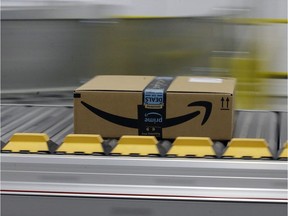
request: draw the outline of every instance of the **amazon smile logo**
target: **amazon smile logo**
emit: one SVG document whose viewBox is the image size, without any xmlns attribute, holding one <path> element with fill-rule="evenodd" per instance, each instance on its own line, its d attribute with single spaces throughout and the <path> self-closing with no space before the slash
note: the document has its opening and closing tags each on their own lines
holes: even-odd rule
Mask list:
<svg viewBox="0 0 288 216">
<path fill-rule="evenodd" d="M 92 106 L 83 101 L 81 101 L 81 105 L 82 104 L 89 110 L 93 113 L 102 118 L 113 123 L 123 126 L 133 128 L 139 128 L 139 120 L 120 116 L 109 113 Z M 157 121 L 162 124 L 162 128 L 165 128 L 174 126 L 188 121 L 195 118 L 196 117 L 201 114 L 200 110 L 198 110 L 188 114 L 172 118 L 164 119 L 157 118 L 157 113 L 150 113 L 148 116 L 146 113 L 146 121 L 149 122 L 153 122 Z M 212 103 L 207 101 L 198 101 L 190 103 L 186 106 L 191 107 L 204 107 L 204 115 L 202 120 L 201 125 L 205 124 L 209 118 L 212 110 Z"/>
</svg>

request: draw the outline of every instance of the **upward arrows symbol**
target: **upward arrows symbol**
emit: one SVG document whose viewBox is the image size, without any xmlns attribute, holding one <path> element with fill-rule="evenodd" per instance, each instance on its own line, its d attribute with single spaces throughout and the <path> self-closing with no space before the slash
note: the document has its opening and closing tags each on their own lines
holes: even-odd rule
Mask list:
<svg viewBox="0 0 288 216">
<path fill-rule="evenodd" d="M 224 101 L 225 101 L 223 97 L 222 98 L 221 100 L 222 104 L 222 109 L 224 106 Z"/>
<path fill-rule="evenodd" d="M 229 98 L 227 96 L 226 103 L 227 101 L 226 108 L 230 107 L 229 106 Z"/>
</svg>

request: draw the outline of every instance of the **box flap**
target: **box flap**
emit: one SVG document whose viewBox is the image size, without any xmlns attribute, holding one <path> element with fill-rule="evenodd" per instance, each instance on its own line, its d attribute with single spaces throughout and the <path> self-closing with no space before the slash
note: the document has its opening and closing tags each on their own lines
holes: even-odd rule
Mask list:
<svg viewBox="0 0 288 216">
<path fill-rule="evenodd" d="M 78 91 L 128 91 L 143 91 L 143 90 L 154 78 L 154 76 L 130 76 L 104 75 L 100 75 L 102 76 L 97 76 L 92 79 L 80 87 L 75 90 Z"/>
<path fill-rule="evenodd" d="M 211 77 L 183 76 L 179 76 L 181 77 L 176 77 L 175 79 L 169 87 L 167 91 L 170 92 L 186 92 L 217 93 L 222 93 L 233 94 L 236 82 L 237 81 L 233 78 L 217 78 Z"/>
</svg>

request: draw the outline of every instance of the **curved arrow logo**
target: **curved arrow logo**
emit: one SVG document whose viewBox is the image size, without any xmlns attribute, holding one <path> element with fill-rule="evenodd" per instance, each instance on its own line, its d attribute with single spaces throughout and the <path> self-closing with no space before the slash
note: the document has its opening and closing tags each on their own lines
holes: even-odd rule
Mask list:
<svg viewBox="0 0 288 216">
<path fill-rule="evenodd" d="M 88 104 L 83 101 L 81 101 L 81 105 L 82 104 L 89 110 L 98 116 L 106 120 L 119 125 L 132 128 L 138 128 L 138 119 L 134 119 L 125 117 L 123 117 L 109 113 L 92 106 Z M 197 111 L 184 115 L 172 118 L 166 119 L 164 123 L 163 128 L 174 126 L 183 123 L 192 119 L 196 117 L 200 114 L 200 111 Z M 204 107 L 205 111 L 203 119 L 201 123 L 201 126 L 205 124 L 209 118 L 212 110 L 212 103 L 207 101 L 197 101 L 189 104 L 188 103 L 188 107 Z"/>
</svg>

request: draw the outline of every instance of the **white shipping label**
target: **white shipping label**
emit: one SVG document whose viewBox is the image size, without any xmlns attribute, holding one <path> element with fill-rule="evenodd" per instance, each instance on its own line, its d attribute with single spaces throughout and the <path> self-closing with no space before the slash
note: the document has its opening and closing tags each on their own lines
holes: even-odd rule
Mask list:
<svg viewBox="0 0 288 216">
<path fill-rule="evenodd" d="M 223 81 L 223 79 L 217 78 L 200 77 L 197 78 L 193 77 L 191 78 L 189 78 L 188 82 L 204 83 L 222 83 Z"/>
</svg>

